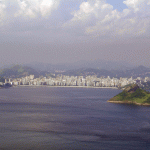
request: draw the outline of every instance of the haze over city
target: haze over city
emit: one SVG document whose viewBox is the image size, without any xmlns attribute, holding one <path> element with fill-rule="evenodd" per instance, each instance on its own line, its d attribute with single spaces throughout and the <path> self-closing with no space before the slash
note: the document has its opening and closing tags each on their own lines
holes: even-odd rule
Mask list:
<svg viewBox="0 0 150 150">
<path fill-rule="evenodd" d="M 0 45 L 1 49 L 0 62 L 0 66 L 14 64 L 23 64 L 37 62 L 57 64 L 64 63 L 74 63 L 82 60 L 89 61 L 101 60 L 108 61 L 124 61 L 137 66 L 142 65 L 150 67 L 150 0 L 114 0 L 116 1 L 108 0 L 73 0 L 69 1 L 65 0 L 0 0 Z"/>
</svg>

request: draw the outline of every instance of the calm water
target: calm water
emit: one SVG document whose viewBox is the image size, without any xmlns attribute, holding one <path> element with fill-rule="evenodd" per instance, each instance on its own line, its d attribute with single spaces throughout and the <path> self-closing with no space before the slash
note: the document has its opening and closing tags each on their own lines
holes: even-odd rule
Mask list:
<svg viewBox="0 0 150 150">
<path fill-rule="evenodd" d="M 7 89 L 0 89 L 0 149 L 15 150 L 21 149 L 22 150 L 30 150 L 34 149 L 39 150 L 47 150 L 52 149 L 61 150 L 66 149 L 71 150 L 84 149 L 95 150 L 100 149 L 109 150 L 146 150 L 150 149 L 150 107 L 125 105 L 108 103 L 106 101 L 121 91 L 113 89 L 101 89 L 79 88 L 33 87 L 14 87 Z"/>
</svg>

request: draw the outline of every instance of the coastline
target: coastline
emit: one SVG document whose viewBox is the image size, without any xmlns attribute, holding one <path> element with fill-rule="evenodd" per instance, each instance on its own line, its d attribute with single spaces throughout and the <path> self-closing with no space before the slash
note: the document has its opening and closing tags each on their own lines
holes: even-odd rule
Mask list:
<svg viewBox="0 0 150 150">
<path fill-rule="evenodd" d="M 129 101 L 112 101 L 108 100 L 107 102 L 119 104 L 130 104 L 142 106 L 150 106 L 150 104 L 146 103 L 142 103 L 144 104 L 135 102 Z"/>
<path fill-rule="evenodd" d="M 15 87 L 51 87 L 49 88 L 58 87 L 63 87 L 61 88 L 65 87 L 63 88 L 70 88 L 68 87 L 75 88 L 96 88 L 109 89 L 119 89 L 116 87 L 100 87 L 86 86 L 56 86 L 42 85 L 18 85 L 16 86 L 12 86 Z"/>
</svg>

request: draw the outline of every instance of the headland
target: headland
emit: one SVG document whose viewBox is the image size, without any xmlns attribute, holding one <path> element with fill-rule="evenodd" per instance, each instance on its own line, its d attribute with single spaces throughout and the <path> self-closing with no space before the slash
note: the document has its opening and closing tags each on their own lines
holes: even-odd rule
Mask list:
<svg viewBox="0 0 150 150">
<path fill-rule="evenodd" d="M 126 104 L 130 104 L 137 105 L 150 106 L 150 92 L 148 92 L 139 88 L 140 87 L 136 84 L 133 84 L 127 87 L 120 93 L 109 100 L 107 101 L 111 103 Z"/>
</svg>

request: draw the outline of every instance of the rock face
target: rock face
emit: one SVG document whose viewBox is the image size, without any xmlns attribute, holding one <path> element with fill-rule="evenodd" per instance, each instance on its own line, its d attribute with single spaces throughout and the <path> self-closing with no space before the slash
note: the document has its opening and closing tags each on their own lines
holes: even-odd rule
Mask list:
<svg viewBox="0 0 150 150">
<path fill-rule="evenodd" d="M 108 102 L 115 103 L 133 104 L 140 105 L 150 105 L 150 93 L 139 88 L 140 87 L 136 84 L 133 84 L 127 87 L 120 93 L 109 100 L 108 101 Z"/>
<path fill-rule="evenodd" d="M 133 93 L 134 92 L 138 89 L 139 89 L 139 86 L 136 84 L 134 84 L 130 86 L 125 88 L 124 91 Z"/>
</svg>

